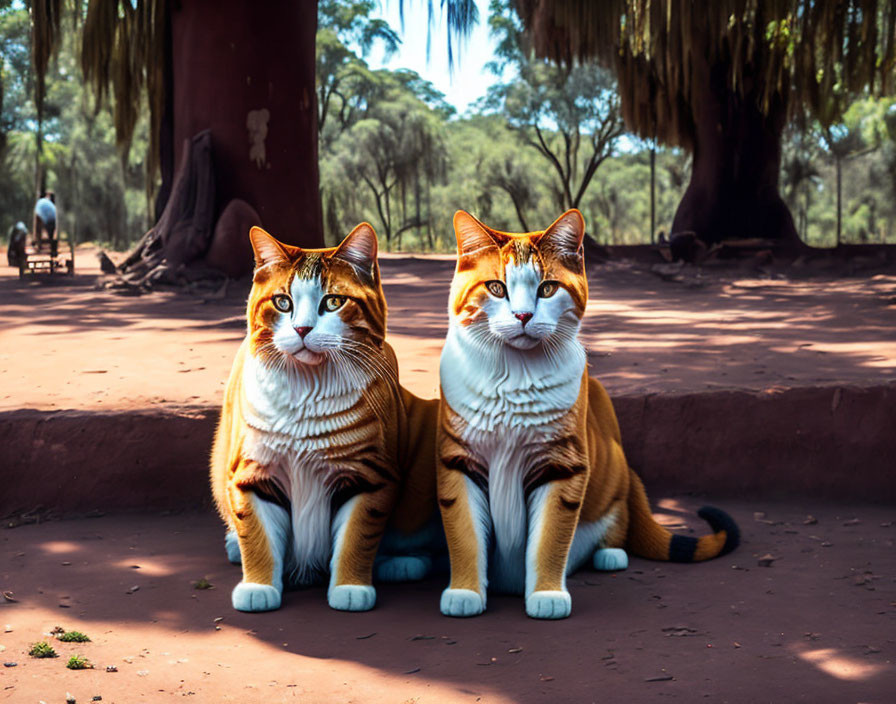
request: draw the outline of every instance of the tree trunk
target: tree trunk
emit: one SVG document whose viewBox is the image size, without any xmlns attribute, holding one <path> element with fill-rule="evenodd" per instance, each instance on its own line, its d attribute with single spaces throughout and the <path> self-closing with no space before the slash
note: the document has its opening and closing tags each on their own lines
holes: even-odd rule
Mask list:
<svg viewBox="0 0 896 704">
<path fill-rule="evenodd" d="M 211 129 L 216 177 L 217 217 L 233 198 L 245 200 L 259 215 L 263 226 L 285 243 L 318 248 L 324 243 L 318 177 L 315 75 L 315 40 L 317 24 L 317 3 L 312 0 L 269 0 L 262 4 L 231 0 L 186 0 L 171 3 L 171 33 L 173 90 L 171 94 L 172 144 L 177 146 L 204 129 Z"/>
<path fill-rule="evenodd" d="M 531 231 L 528 226 L 526 221 L 521 207 L 517 199 L 513 193 L 508 192 L 508 195 L 510 195 L 512 203 L 521 226 L 523 232 L 529 232 Z"/>
<path fill-rule="evenodd" d="M 149 227 L 161 218 L 170 196 L 174 177 L 177 156 L 175 152 L 174 137 L 174 81 L 172 35 L 172 2 L 169 3 L 164 32 L 164 64 L 162 68 L 164 75 L 165 95 L 163 112 L 160 122 L 160 132 L 158 136 L 159 162 L 159 169 L 161 180 L 155 199 L 152 222 Z"/>
<path fill-rule="evenodd" d="M 651 142 L 650 157 L 650 240 L 651 244 L 655 243 L 656 228 L 655 215 L 655 199 L 656 187 L 655 174 L 656 152 L 656 144 L 655 140 Z"/>
<path fill-rule="evenodd" d="M 842 163 L 843 159 L 838 155 L 835 159 L 836 181 L 836 246 L 839 247 L 841 243 L 842 223 Z"/>
<path fill-rule="evenodd" d="M 674 217 L 672 228 L 673 253 L 687 259 L 693 248 L 675 248 L 676 241 L 687 241 L 689 232 L 707 246 L 727 239 L 762 238 L 778 240 L 784 245 L 799 247 L 799 241 L 791 215 L 778 190 L 782 135 L 786 114 L 784 106 L 778 102 L 770 106 L 768 116 L 759 111 L 751 77 L 745 76 L 743 95 L 730 89 L 727 78 L 730 68 L 724 61 L 710 66 L 700 52 L 695 52 L 693 157 L 691 179 Z"/>
</svg>

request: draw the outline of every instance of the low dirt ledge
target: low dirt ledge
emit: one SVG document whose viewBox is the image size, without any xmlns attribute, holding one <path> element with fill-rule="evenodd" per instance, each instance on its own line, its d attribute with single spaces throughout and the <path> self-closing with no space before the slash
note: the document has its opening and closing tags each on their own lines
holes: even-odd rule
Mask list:
<svg viewBox="0 0 896 704">
<path fill-rule="evenodd" d="M 714 391 L 701 393 L 632 395 L 614 398 L 627 457 L 645 481 L 648 491 L 707 492 L 715 496 L 896 501 L 896 382 L 874 386 L 823 386 L 762 391 Z M 31 512 L 60 514 L 128 510 L 177 510 L 210 506 L 206 463 L 219 410 L 210 406 L 119 411 L 44 411 L 24 409 L 0 413 L 0 516 Z"/>
</svg>

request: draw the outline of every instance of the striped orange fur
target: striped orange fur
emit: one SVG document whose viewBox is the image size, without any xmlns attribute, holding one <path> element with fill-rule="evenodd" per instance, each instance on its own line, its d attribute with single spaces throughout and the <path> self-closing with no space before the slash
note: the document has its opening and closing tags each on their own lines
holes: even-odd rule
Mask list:
<svg viewBox="0 0 896 704">
<path fill-rule="evenodd" d="M 437 445 L 438 499 L 450 555 L 451 579 L 440 604 L 445 615 L 470 616 L 485 610 L 487 587 L 525 595 L 527 614 L 540 618 L 561 618 L 570 614 L 571 602 L 565 576 L 590 558 L 598 569 L 620 569 L 628 565 L 625 550 L 655 560 L 702 561 L 732 550 L 738 544 L 738 528 L 726 513 L 709 507 L 700 511 L 715 531 L 698 539 L 674 535 L 653 519 L 642 482 L 626 463 L 618 424 L 610 399 L 600 383 L 589 376 L 578 332 L 588 296 L 582 246 L 585 228 L 581 213 L 571 209 L 543 231 L 518 234 L 495 231 L 461 210 L 454 219 L 459 255 L 449 303 L 450 326 L 441 361 L 441 397 Z"/>
<path fill-rule="evenodd" d="M 378 268 L 376 235 L 371 226 L 363 222 L 336 248 L 310 250 L 287 246 L 257 227 L 249 233 L 256 256 L 254 279 L 247 305 L 247 334 L 234 360 L 211 455 L 211 484 L 218 510 L 239 547 L 230 556 L 243 564 L 243 579 L 233 592 L 233 607 L 251 612 L 279 607 L 284 582 L 310 583 L 329 576 L 328 603 L 339 610 L 363 610 L 374 606 L 373 571 L 382 537 L 387 533 L 393 545 L 422 548 L 423 530 L 435 512 L 434 431 L 438 401 L 422 401 L 399 385 L 395 353 L 385 341 L 387 310 Z M 426 569 L 425 558 L 379 557 L 386 578 L 419 577 Z"/>
</svg>

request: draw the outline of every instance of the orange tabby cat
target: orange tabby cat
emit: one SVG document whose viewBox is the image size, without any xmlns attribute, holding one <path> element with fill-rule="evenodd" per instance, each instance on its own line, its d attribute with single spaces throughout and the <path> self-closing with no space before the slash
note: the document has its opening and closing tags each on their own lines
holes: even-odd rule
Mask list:
<svg viewBox="0 0 896 704">
<path fill-rule="evenodd" d="M 625 569 L 628 550 L 646 558 L 680 561 L 704 560 L 734 550 L 739 539 L 737 526 L 725 512 L 709 507 L 698 512 L 716 532 L 697 538 L 674 535 L 653 520 L 642 483 L 626 462 L 614 409 L 601 383 L 588 376 L 585 351 L 577 337 L 588 296 L 582 246 L 586 226 L 578 210 L 569 210 L 544 231 L 512 235 L 488 228 L 463 210 L 454 216 L 459 255 L 449 305 L 450 326 L 440 363 L 442 393 L 437 440 L 438 496 L 451 562 L 450 586 L 442 593 L 441 611 L 449 616 L 473 616 L 485 610 L 487 585 L 504 592 L 524 593 L 527 615 L 537 618 L 564 618 L 572 611 L 565 577 L 590 558 L 598 570 Z"/>
<path fill-rule="evenodd" d="M 428 519 L 435 514 L 434 432 L 438 401 L 423 401 L 399 386 L 395 355 L 385 340 L 386 308 L 377 261 L 377 239 L 372 227 L 362 222 L 334 249 L 303 249 L 283 244 L 257 226 L 249 232 L 257 263 L 247 309 L 248 333 L 236 356 L 230 376 L 211 457 L 211 482 L 217 507 L 228 528 L 228 554 L 234 562 L 242 562 L 243 578 L 231 594 L 234 608 L 248 612 L 279 608 L 285 576 L 298 585 L 317 581 L 329 571 L 328 603 L 335 609 L 358 611 L 372 608 L 376 600 L 372 579 L 378 547 L 390 527 L 381 552 L 400 551 L 404 556 L 380 556 L 376 576 L 388 580 L 419 578 L 429 569 L 428 557 L 411 554 L 430 539 Z"/>
</svg>

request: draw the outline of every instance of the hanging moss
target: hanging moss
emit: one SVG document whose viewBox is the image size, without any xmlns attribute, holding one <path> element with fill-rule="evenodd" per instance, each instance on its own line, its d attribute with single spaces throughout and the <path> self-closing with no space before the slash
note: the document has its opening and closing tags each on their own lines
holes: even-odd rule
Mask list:
<svg viewBox="0 0 896 704">
<path fill-rule="evenodd" d="M 76 23 L 83 20 L 81 67 L 86 81 L 92 85 L 97 97 L 97 109 L 112 98 L 117 143 L 124 159 L 130 146 L 145 90 L 150 108 L 150 138 L 147 155 L 148 185 L 150 189 L 159 166 L 158 140 L 164 107 L 165 33 L 167 1 L 161 0 L 88 0 L 86 14 L 82 16 L 84 4 L 81 0 L 69 0 Z M 39 117 L 42 113 L 45 76 L 49 61 L 59 45 L 62 0 L 32 0 L 30 7 L 32 22 L 32 60 L 36 76 L 35 98 Z"/>
<path fill-rule="evenodd" d="M 595 58 L 616 69 L 624 116 L 630 129 L 647 138 L 655 137 L 666 143 L 691 147 L 700 84 L 709 78 L 695 75 L 694 69 L 704 55 L 713 67 L 724 66 L 730 90 L 755 102 L 766 115 L 775 106 L 784 107 L 788 119 L 800 122 L 811 115 L 827 126 L 838 119 L 853 97 L 867 89 L 874 95 L 893 92 L 896 63 L 896 5 L 892 0 L 715 0 L 709 3 L 689 4 L 668 0 L 512 0 L 526 28 L 528 38 L 538 55 L 565 63 Z"/>
</svg>

